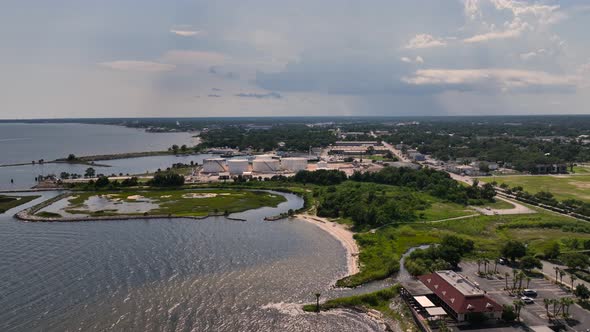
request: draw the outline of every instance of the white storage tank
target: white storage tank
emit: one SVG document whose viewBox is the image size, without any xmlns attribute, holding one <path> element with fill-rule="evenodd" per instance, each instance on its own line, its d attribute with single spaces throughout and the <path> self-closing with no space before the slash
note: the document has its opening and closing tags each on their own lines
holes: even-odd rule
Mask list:
<svg viewBox="0 0 590 332">
<path fill-rule="evenodd" d="M 280 164 L 279 160 L 268 158 L 270 159 L 260 159 L 256 158 L 252 163 L 253 169 L 254 172 L 265 173 L 273 173 L 279 170 L 280 168 Z"/>
<path fill-rule="evenodd" d="M 226 165 L 226 160 L 222 158 L 210 158 L 208 159 L 204 159 L 203 161 L 203 165 L 202 172 L 205 173 L 216 173 L 225 172 L 226 170 L 225 163 Z"/>
<path fill-rule="evenodd" d="M 290 158 L 284 158 L 281 160 L 281 164 L 282 168 L 283 169 L 287 171 L 296 172 L 307 169 L 307 162 L 308 162 L 306 158 L 292 157 Z"/>
<path fill-rule="evenodd" d="M 277 156 L 270 154 L 265 154 L 261 155 L 256 155 L 255 158 L 257 160 L 267 160 L 272 159 Z"/>
<path fill-rule="evenodd" d="M 230 174 L 242 174 L 245 172 L 249 171 L 249 161 L 246 159 L 231 159 L 227 161 L 228 170 Z"/>
</svg>

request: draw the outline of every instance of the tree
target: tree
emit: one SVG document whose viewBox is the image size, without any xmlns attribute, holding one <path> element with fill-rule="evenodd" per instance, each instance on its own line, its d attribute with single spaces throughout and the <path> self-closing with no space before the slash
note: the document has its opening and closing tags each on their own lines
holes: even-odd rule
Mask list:
<svg viewBox="0 0 590 332">
<path fill-rule="evenodd" d="M 180 149 L 183 153 L 187 151 L 187 149 L 188 149 L 186 145 L 182 145 L 180 148 Z"/>
<path fill-rule="evenodd" d="M 171 149 L 174 154 L 177 154 L 179 149 L 179 146 L 175 144 L 173 145 L 172 145 Z"/>
<path fill-rule="evenodd" d="M 590 256 L 588 256 L 582 253 L 570 253 L 562 255 L 561 259 L 569 268 L 574 269 L 586 269 L 589 265 L 590 267 Z"/>
<path fill-rule="evenodd" d="M 95 185 L 97 188 L 101 187 L 105 187 L 109 185 L 109 181 L 108 177 L 104 176 L 101 176 L 96 180 Z"/>
<path fill-rule="evenodd" d="M 147 183 L 151 186 L 160 187 L 183 186 L 185 180 L 183 176 L 169 171 L 164 172 L 159 172 L 155 174 L 153 178 Z"/>
<path fill-rule="evenodd" d="M 510 240 L 505 243 L 501 250 L 502 255 L 508 258 L 513 261 L 526 255 L 526 246 L 522 242 L 515 240 Z"/>
<path fill-rule="evenodd" d="M 504 304 L 501 318 L 506 322 L 512 322 L 516 319 L 517 315 L 516 315 L 514 307 L 509 305 L 505 305 Z"/>
<path fill-rule="evenodd" d="M 90 178 L 94 177 L 96 173 L 95 169 L 91 167 L 90 167 L 86 169 L 85 173 L 85 177 L 89 177 Z"/>
<path fill-rule="evenodd" d="M 530 270 L 534 268 L 536 268 L 541 269 L 543 265 L 541 261 L 537 258 L 529 255 L 530 256 L 525 256 L 521 258 L 520 263 L 521 268 L 525 270 Z"/>
<path fill-rule="evenodd" d="M 544 255 L 545 259 L 556 259 L 561 254 L 560 247 L 559 243 L 555 242 L 554 241 L 551 245 L 544 250 Z"/>
<path fill-rule="evenodd" d="M 505 289 L 508 290 L 508 279 L 510 275 L 508 272 L 505 272 L 505 281 L 506 285 Z"/>
<path fill-rule="evenodd" d="M 513 300 L 514 310 L 516 314 L 516 319 L 520 321 L 520 313 L 523 306 L 524 308 L 525 304 L 522 300 L 515 300 L 514 302 Z"/>
<path fill-rule="evenodd" d="M 560 283 L 563 284 L 563 278 L 566 274 L 566 272 L 560 269 L 559 271 L 560 279 Z"/>
<path fill-rule="evenodd" d="M 577 277 L 575 275 L 571 274 L 570 273 L 571 287 L 573 291 L 574 289 L 574 283 L 577 279 Z"/>
<path fill-rule="evenodd" d="M 590 297 L 590 291 L 586 285 L 581 283 L 577 285 L 574 291 L 574 295 L 579 298 L 585 301 L 589 299 Z"/>
<path fill-rule="evenodd" d="M 69 154 L 67 158 L 67 161 L 70 162 L 75 161 L 77 159 L 75 155 L 73 154 Z"/>
<path fill-rule="evenodd" d="M 549 309 L 550 303 L 551 305 L 551 300 L 547 298 L 544 298 L 543 300 L 544 306 L 546 310 L 546 313 L 547 317 L 550 317 Z"/>
</svg>

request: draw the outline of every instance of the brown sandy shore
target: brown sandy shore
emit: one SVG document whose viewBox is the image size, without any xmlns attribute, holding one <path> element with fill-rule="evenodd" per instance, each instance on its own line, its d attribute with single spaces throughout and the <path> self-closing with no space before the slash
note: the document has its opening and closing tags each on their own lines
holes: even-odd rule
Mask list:
<svg viewBox="0 0 590 332">
<path fill-rule="evenodd" d="M 328 219 L 306 214 L 297 214 L 295 217 L 313 224 L 325 231 L 338 240 L 344 247 L 347 253 L 348 275 L 353 275 L 359 273 L 359 248 L 353 236 L 354 233 L 348 229 L 343 225 L 329 221 Z"/>
</svg>

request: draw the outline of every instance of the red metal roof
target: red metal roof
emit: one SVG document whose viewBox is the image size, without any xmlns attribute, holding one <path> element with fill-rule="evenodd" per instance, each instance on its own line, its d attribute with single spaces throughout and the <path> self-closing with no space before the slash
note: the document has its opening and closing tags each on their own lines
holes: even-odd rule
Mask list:
<svg viewBox="0 0 590 332">
<path fill-rule="evenodd" d="M 489 312 L 502 311 L 502 307 L 486 295 L 478 295 L 466 296 L 449 283 L 435 272 L 431 274 L 419 276 L 418 279 L 427 287 L 432 291 L 443 301 L 457 313 L 484 312 Z"/>
</svg>

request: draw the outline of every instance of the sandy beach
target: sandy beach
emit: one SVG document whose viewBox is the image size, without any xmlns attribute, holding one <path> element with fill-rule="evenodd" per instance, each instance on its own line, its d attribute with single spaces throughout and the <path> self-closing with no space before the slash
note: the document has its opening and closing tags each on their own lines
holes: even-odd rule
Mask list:
<svg viewBox="0 0 590 332">
<path fill-rule="evenodd" d="M 359 272 L 359 249 L 357 244 L 353 237 L 353 233 L 343 225 L 327 220 L 328 219 L 306 214 L 299 214 L 294 217 L 304 220 L 313 224 L 327 232 L 341 242 L 341 243 L 346 250 L 347 254 L 348 275 L 353 275 Z"/>
</svg>

